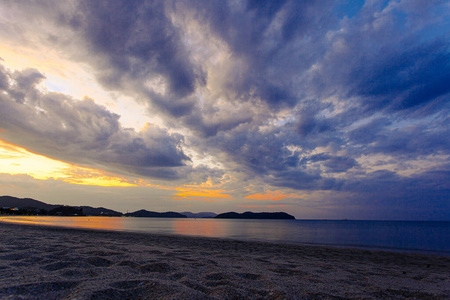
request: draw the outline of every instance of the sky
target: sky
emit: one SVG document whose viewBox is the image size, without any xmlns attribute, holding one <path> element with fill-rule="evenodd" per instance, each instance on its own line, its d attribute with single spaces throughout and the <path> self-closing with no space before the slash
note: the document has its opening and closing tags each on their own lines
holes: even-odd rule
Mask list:
<svg viewBox="0 0 450 300">
<path fill-rule="evenodd" d="M 53 204 L 101 206 L 124 212 L 134 210 L 211 212 L 284 211 L 302 219 L 450 220 L 450 3 L 446 1 L 421 0 L 365 1 L 336 0 L 306 1 L 203 0 L 105 1 L 28 1 L 0 0 L 0 194 L 32 198 Z"/>
</svg>

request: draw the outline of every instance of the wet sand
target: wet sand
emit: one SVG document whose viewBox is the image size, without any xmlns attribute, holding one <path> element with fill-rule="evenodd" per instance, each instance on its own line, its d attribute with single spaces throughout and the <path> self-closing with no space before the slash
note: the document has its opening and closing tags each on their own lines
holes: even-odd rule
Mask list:
<svg viewBox="0 0 450 300">
<path fill-rule="evenodd" d="M 407 254 L 356 249 L 295 245 L 282 245 L 258 242 L 247 242 L 219 239 L 89 230 L 12 224 L 0 222 L 0 299 L 344 299 L 450 299 L 450 257 L 416 254 Z"/>
</svg>

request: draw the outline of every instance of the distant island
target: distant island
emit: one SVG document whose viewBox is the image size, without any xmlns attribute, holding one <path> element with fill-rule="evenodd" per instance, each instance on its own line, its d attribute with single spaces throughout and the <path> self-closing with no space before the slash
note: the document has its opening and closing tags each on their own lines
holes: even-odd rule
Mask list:
<svg viewBox="0 0 450 300">
<path fill-rule="evenodd" d="M 264 212 L 260 213 L 248 212 L 241 213 L 231 212 L 223 213 L 218 215 L 212 212 L 198 212 L 200 213 L 184 212 L 180 213 L 176 212 L 156 212 L 143 209 L 133 212 L 123 214 L 123 213 L 102 207 L 80 206 L 75 206 L 48 204 L 44 202 L 29 198 L 19 198 L 11 196 L 0 196 L 0 215 L 33 215 L 66 216 L 117 216 L 132 217 L 155 218 L 207 218 L 230 219 L 295 219 L 295 217 L 283 212 Z"/>
<path fill-rule="evenodd" d="M 230 212 L 226 212 L 228 213 L 223 213 L 216 216 L 215 218 L 224 219 L 295 219 L 295 217 L 286 213 L 282 212 L 264 212 L 260 213 L 246 212 L 242 213 Z"/>
<path fill-rule="evenodd" d="M 167 212 L 161 213 L 157 212 L 149 211 L 143 209 L 135 212 L 124 214 L 124 216 L 129 217 L 138 217 L 157 218 L 187 218 L 187 216 L 176 212 Z"/>
<path fill-rule="evenodd" d="M 187 212 L 181 212 L 181 214 L 187 216 L 189 218 L 213 218 L 218 215 L 217 214 L 213 212 L 201 212 L 197 213 Z"/>
</svg>

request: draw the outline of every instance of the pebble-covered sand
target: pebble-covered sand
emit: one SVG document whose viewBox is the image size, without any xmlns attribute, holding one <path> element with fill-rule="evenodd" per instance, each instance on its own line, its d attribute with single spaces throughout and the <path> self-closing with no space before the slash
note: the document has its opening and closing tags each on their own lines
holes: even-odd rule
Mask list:
<svg viewBox="0 0 450 300">
<path fill-rule="evenodd" d="M 114 232 L 11 224 L 0 222 L 0 299 L 380 299 L 450 299 L 450 257 L 310 246 L 286 245 L 179 236 L 167 236 L 151 234 Z"/>
</svg>

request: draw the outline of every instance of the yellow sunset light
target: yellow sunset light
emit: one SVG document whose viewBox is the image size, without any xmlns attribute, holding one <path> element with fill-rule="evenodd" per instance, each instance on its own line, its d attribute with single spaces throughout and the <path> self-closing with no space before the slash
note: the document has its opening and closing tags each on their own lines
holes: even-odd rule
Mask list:
<svg viewBox="0 0 450 300">
<path fill-rule="evenodd" d="M 286 198 L 301 198 L 301 196 L 293 194 L 284 194 L 277 190 L 275 191 L 268 191 L 264 194 L 259 193 L 246 196 L 244 199 L 263 200 L 268 200 L 277 201 Z"/>
<path fill-rule="evenodd" d="M 183 191 L 175 194 L 176 196 L 195 197 L 201 197 L 220 198 L 225 198 L 232 199 L 231 195 L 227 194 L 223 194 L 224 191 L 220 190 L 210 190 L 212 191 L 206 190 L 189 190 L 187 191 Z"/>
<path fill-rule="evenodd" d="M 22 174 L 26 174 L 36 179 L 45 180 L 51 178 L 57 179 L 68 183 L 85 185 L 108 186 L 126 187 L 127 186 L 136 186 L 137 184 L 132 181 L 122 178 L 116 176 L 100 170 L 82 167 L 51 159 L 41 155 L 35 154 L 21 147 L 0 140 L 0 173 L 5 173 L 13 175 Z"/>
</svg>

